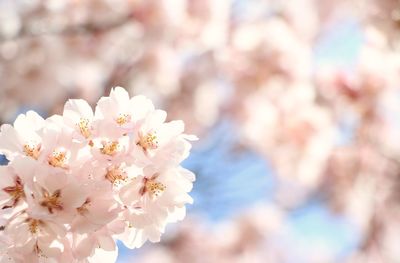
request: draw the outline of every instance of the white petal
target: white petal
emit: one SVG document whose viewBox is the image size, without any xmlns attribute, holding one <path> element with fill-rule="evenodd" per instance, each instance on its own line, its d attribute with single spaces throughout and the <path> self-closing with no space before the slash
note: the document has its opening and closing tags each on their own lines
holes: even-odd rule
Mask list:
<svg viewBox="0 0 400 263">
<path fill-rule="evenodd" d="M 91 107 L 85 100 L 79 99 L 71 99 L 65 104 L 64 109 L 63 116 L 66 117 L 70 118 L 75 121 L 79 121 L 80 118 L 85 118 L 89 120 L 93 120 L 93 111 Z"/>
<path fill-rule="evenodd" d="M 21 152 L 22 150 L 22 145 L 21 140 L 16 131 L 11 125 L 7 124 L 3 124 L 0 129 L 0 153 L 5 154 L 8 159 L 12 159 L 16 152 Z"/>
<path fill-rule="evenodd" d="M 140 196 L 140 190 L 143 185 L 141 182 L 141 177 L 137 177 L 139 178 L 132 179 L 134 180 L 130 183 L 122 187 L 119 195 L 123 203 L 128 206 L 133 204 L 139 200 Z"/>
<path fill-rule="evenodd" d="M 147 128 L 149 130 L 153 129 L 157 129 L 162 124 L 165 122 L 167 115 L 167 114 L 165 111 L 161 110 L 156 110 L 150 114 L 146 120 Z"/>
<path fill-rule="evenodd" d="M 86 200 L 88 196 L 87 195 L 83 189 L 83 188 L 78 185 L 74 183 L 71 183 L 61 191 L 61 194 L 62 202 L 69 207 L 74 208 L 80 207 Z"/>
<path fill-rule="evenodd" d="M 98 245 L 93 236 L 90 236 L 86 234 L 80 235 L 81 234 L 76 234 L 74 235 L 73 248 L 73 254 L 74 254 L 76 258 L 81 259 L 87 258 L 87 257 L 91 256 L 94 250 L 94 248 Z"/>
<path fill-rule="evenodd" d="M 88 260 L 89 263 L 112 263 L 116 262 L 118 255 L 118 247 L 115 247 L 117 248 L 113 251 L 107 251 L 100 249 L 96 249 L 96 250 L 93 256 L 89 257 Z"/>
<path fill-rule="evenodd" d="M 144 118 L 151 112 L 155 110 L 154 106 L 151 100 L 145 97 L 146 96 L 138 95 L 140 96 L 135 96 L 131 98 L 130 102 L 132 115 L 134 120 L 140 120 Z"/>
<path fill-rule="evenodd" d="M 116 244 L 113 238 L 109 235 L 99 235 L 98 237 L 98 241 L 99 245 L 103 250 L 110 251 L 115 251 L 116 247 Z"/>
<path fill-rule="evenodd" d="M 14 123 L 14 126 L 16 130 L 20 131 L 25 131 L 29 132 L 32 131 L 36 131 L 44 126 L 44 119 L 34 111 L 29 111 L 25 114 L 20 114 L 16 119 Z"/>
<path fill-rule="evenodd" d="M 129 93 L 123 88 L 121 87 L 116 87 L 112 89 L 110 93 L 110 97 L 115 103 L 119 103 L 122 104 L 127 103 L 130 99 Z"/>
</svg>

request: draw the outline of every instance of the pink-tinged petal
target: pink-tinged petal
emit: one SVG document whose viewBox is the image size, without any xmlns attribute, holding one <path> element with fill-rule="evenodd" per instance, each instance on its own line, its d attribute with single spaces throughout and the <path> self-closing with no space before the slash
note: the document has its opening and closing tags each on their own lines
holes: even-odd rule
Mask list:
<svg viewBox="0 0 400 263">
<path fill-rule="evenodd" d="M 131 98 L 130 102 L 132 114 L 132 118 L 137 121 L 142 119 L 146 117 L 149 113 L 155 110 L 154 106 L 150 99 L 146 98 L 145 96 L 139 95 L 140 96 L 135 96 Z"/>
<path fill-rule="evenodd" d="M 34 250 L 34 248 L 36 244 L 36 240 L 32 238 L 27 241 L 29 242 L 23 243 L 16 243 L 16 246 L 18 246 L 18 252 L 20 252 L 22 254 L 31 254 Z M 24 245 L 19 245 L 22 244 Z"/>
<path fill-rule="evenodd" d="M 176 207 L 171 211 L 170 212 L 168 216 L 168 222 L 174 223 L 178 221 L 180 221 L 184 219 L 186 215 L 186 209 L 183 205 L 183 207 Z"/>
<path fill-rule="evenodd" d="M 28 224 L 24 223 L 20 223 L 17 225 L 11 225 L 5 229 L 6 233 L 5 231 L 6 234 L 10 233 L 13 235 L 10 235 L 11 238 L 15 245 L 23 246 L 29 242 L 33 238 L 31 238 L 28 226 Z"/>
<path fill-rule="evenodd" d="M 149 115 L 147 119 L 146 120 L 147 130 L 156 129 L 162 124 L 165 122 L 167 115 L 167 114 L 165 111 L 161 110 L 156 110 L 149 114 Z"/>
<path fill-rule="evenodd" d="M 145 232 L 149 241 L 154 242 L 152 243 L 160 242 L 162 233 L 155 228 L 151 227 L 147 227 L 145 230 Z"/>
<path fill-rule="evenodd" d="M 190 191 L 192 187 L 192 183 L 190 183 L 186 181 L 184 181 L 177 176 L 176 180 L 174 181 L 171 177 L 170 179 L 164 183 L 168 186 L 162 197 L 159 201 L 160 205 L 170 206 L 173 205 L 179 205 L 179 206 L 183 205 L 187 203 L 192 205 L 193 199 L 186 193 Z"/>
<path fill-rule="evenodd" d="M 129 94 L 124 88 L 120 87 L 116 87 L 112 89 L 110 93 L 110 99 L 117 105 L 121 105 L 125 104 L 125 105 L 129 103 L 130 98 Z"/>
<path fill-rule="evenodd" d="M 59 137 L 61 137 L 59 125 L 54 123 L 48 123 L 43 129 L 42 131 L 42 135 L 44 139 L 43 145 L 44 144 L 45 144 L 44 147 L 46 147 L 47 145 L 47 149 L 45 149 L 49 155 L 54 149 L 54 147 L 58 146 L 58 141 Z M 46 158 L 47 158 L 47 156 L 43 156 Z"/>
<path fill-rule="evenodd" d="M 118 255 L 118 247 L 115 247 L 117 248 L 113 251 L 107 251 L 100 249 L 96 249 L 96 250 L 93 256 L 89 257 L 88 260 L 89 263 L 112 263 L 116 262 Z"/>
<path fill-rule="evenodd" d="M 75 262 L 75 261 L 74 255 L 73 255 L 71 246 L 70 241 L 66 238 L 62 240 L 63 246 L 64 244 L 64 249 L 62 252 L 61 256 L 57 258 L 57 262 L 55 263 L 68 263 Z M 83 263 L 84 262 L 80 262 L 78 263 Z M 76 262 L 77 263 L 79 262 Z"/>
<path fill-rule="evenodd" d="M 140 199 L 141 195 L 140 193 L 143 186 L 143 183 L 141 182 L 142 178 L 138 177 L 133 179 L 130 183 L 124 186 L 120 189 L 120 193 L 119 195 L 122 201 L 125 205 L 132 205 L 135 203 Z"/>
<path fill-rule="evenodd" d="M 154 162 L 159 164 L 159 166 L 163 166 L 167 165 L 170 166 L 171 164 L 176 165 L 177 165 L 182 162 L 182 161 L 188 157 L 191 146 L 187 141 L 177 138 L 179 139 L 174 139 L 168 143 L 163 145 L 161 149 L 159 149 L 154 157 Z"/>
<path fill-rule="evenodd" d="M 61 193 L 62 203 L 67 206 L 71 208 L 77 208 L 81 206 L 86 200 L 88 197 L 88 195 L 81 186 L 76 183 L 72 183 L 67 186 L 61 190 Z"/>
<path fill-rule="evenodd" d="M 40 164 L 35 160 L 29 157 L 22 156 L 18 156 L 12 161 L 11 161 L 9 165 L 13 168 L 16 174 L 21 178 L 23 182 L 28 183 L 33 182 L 33 179 L 36 172 L 39 168 Z"/>
<path fill-rule="evenodd" d="M 189 141 L 196 141 L 200 139 L 196 136 L 194 135 L 193 135 L 184 134 L 183 133 L 182 138 Z"/>
<path fill-rule="evenodd" d="M 40 129 L 44 126 L 45 122 L 45 120 L 38 114 L 34 111 L 31 111 L 31 110 L 26 113 L 26 120 L 29 124 L 28 123 L 29 128 L 35 131 L 36 131 Z"/>
<path fill-rule="evenodd" d="M 94 119 L 98 121 L 98 120 L 102 120 L 106 119 L 109 120 L 113 118 L 118 114 L 116 111 L 115 107 L 113 107 L 112 103 L 109 97 L 102 97 L 98 102 L 96 107 L 95 110 L 95 114 Z"/>
<path fill-rule="evenodd" d="M 189 170 L 182 167 L 179 167 L 178 170 L 181 176 L 185 178 L 187 180 L 191 182 L 194 182 L 196 178 L 195 174 Z"/>
<path fill-rule="evenodd" d="M 49 117 L 48 117 L 45 122 L 47 124 L 43 127 L 46 127 L 50 125 L 50 124 L 54 126 L 63 126 L 64 124 L 64 118 L 63 120 L 62 116 L 58 115 L 53 115 Z"/>
<path fill-rule="evenodd" d="M 149 178 L 153 176 L 154 174 L 158 174 L 159 172 L 158 168 L 157 167 L 153 165 L 150 165 L 143 168 L 143 172 L 146 177 Z"/>
<path fill-rule="evenodd" d="M 79 118 L 84 118 L 90 120 L 94 119 L 93 118 L 93 111 L 91 107 L 85 100 L 79 99 L 72 99 L 68 100 L 64 107 L 64 109 L 63 116 L 75 121 L 81 119 Z"/>
<path fill-rule="evenodd" d="M 63 249 L 63 244 L 62 244 L 56 240 L 51 240 L 53 239 L 43 236 L 45 237 L 40 237 L 38 240 L 38 246 L 41 252 L 41 254 L 48 258 L 56 258 L 61 255 L 61 253 Z"/>
<path fill-rule="evenodd" d="M 88 219 L 92 222 L 97 224 L 104 225 L 116 218 L 118 215 L 118 209 L 115 209 L 115 200 L 103 200 L 99 199 L 101 200 L 96 200 L 94 201 L 89 209 L 89 213 L 86 215 Z"/>
<path fill-rule="evenodd" d="M 102 225 L 96 224 L 95 224 L 88 219 L 87 217 L 80 215 L 79 215 L 75 217 L 71 225 L 71 231 L 78 234 L 85 234 L 92 233 L 98 230 L 102 227 Z"/>
<path fill-rule="evenodd" d="M 0 166 L 0 190 L 8 186 L 14 185 L 16 176 L 12 171 L 13 170 L 9 167 L 11 166 Z"/>
<path fill-rule="evenodd" d="M 86 234 L 81 234 L 83 235 L 78 234 L 74 234 L 73 243 L 73 252 L 74 256 L 78 259 L 83 259 L 87 258 L 92 255 L 94 250 L 97 245 L 97 243 L 94 238 L 93 236 Z"/>
<path fill-rule="evenodd" d="M 67 185 L 69 177 L 67 174 L 61 171 L 60 172 L 54 173 L 49 174 L 46 179 L 46 186 L 48 186 L 49 190 L 55 191 L 63 188 Z"/>
<path fill-rule="evenodd" d="M 106 251 L 114 251 L 116 248 L 116 244 L 114 239 L 109 235 L 105 234 L 106 235 L 100 235 L 97 237 L 100 248 Z"/>
<path fill-rule="evenodd" d="M 144 211 L 145 209 L 145 213 L 139 214 L 131 214 L 129 218 L 129 222 L 130 221 L 132 226 L 136 228 L 144 228 L 150 225 L 156 224 L 157 225 L 162 225 L 163 223 L 166 219 L 168 215 L 168 212 L 166 208 L 161 208 L 156 204 L 148 204 L 148 207 L 143 208 Z"/>
<path fill-rule="evenodd" d="M 183 121 L 177 120 L 179 121 L 173 121 L 166 123 L 165 123 L 161 126 L 159 130 L 160 136 L 160 140 L 164 140 L 169 139 L 173 137 L 177 136 L 183 133 L 185 127 Z"/>
<path fill-rule="evenodd" d="M 163 179 L 163 183 L 164 181 L 166 185 L 173 185 L 172 189 L 178 192 L 189 192 L 192 190 L 194 178 L 194 174 L 189 171 L 182 168 L 183 171 L 175 170 L 175 169 L 168 172 L 169 174 L 165 175 L 165 179 Z"/>
<path fill-rule="evenodd" d="M 189 195 L 185 193 L 185 194 L 180 195 L 175 197 L 174 201 L 176 204 L 177 205 L 193 204 L 193 198 Z"/>
<path fill-rule="evenodd" d="M 131 214 L 128 219 L 129 221 L 131 226 L 138 229 L 142 229 L 149 225 L 153 223 L 154 218 L 151 218 L 149 214 Z"/>
<path fill-rule="evenodd" d="M 4 154 L 10 161 L 16 153 L 21 152 L 22 152 L 23 148 L 23 146 L 21 142 L 21 140 L 16 131 L 11 125 L 7 124 L 3 124 L 0 129 L 0 153 Z"/>
<path fill-rule="evenodd" d="M 64 237 L 67 233 L 67 231 L 64 225 L 60 224 L 47 220 L 45 225 L 46 231 L 46 232 L 50 233 L 55 237 Z"/>
<path fill-rule="evenodd" d="M 118 236 L 118 238 L 124 245 L 130 249 L 138 248 L 142 246 L 146 241 L 146 240 L 143 236 L 143 230 L 141 229 L 131 228 L 127 228 L 122 234 Z"/>
<path fill-rule="evenodd" d="M 95 120 L 101 120 L 105 119 L 109 122 L 115 122 L 115 118 L 121 113 L 127 113 L 125 112 L 120 112 L 120 110 L 125 108 L 126 111 L 129 107 L 129 100 L 130 100 L 128 92 L 124 89 L 120 87 L 115 87 L 117 88 L 112 89 L 109 97 L 102 97 L 98 102 L 95 111 Z"/>
<path fill-rule="evenodd" d="M 115 220 L 107 225 L 107 227 L 108 231 L 114 235 L 118 235 L 122 233 L 125 229 L 126 224 L 125 220 L 121 219 L 122 220 Z"/>
<path fill-rule="evenodd" d="M 43 173 L 37 173 L 37 182 L 46 187 L 49 191 L 53 192 L 66 186 L 68 182 L 68 176 L 65 172 L 61 171 L 56 172 L 52 173 L 48 173 L 48 170 L 46 170 L 42 169 Z M 40 171 L 40 169 L 37 170 Z"/>
<path fill-rule="evenodd" d="M 25 114 L 20 114 L 16 119 L 14 123 L 14 128 L 19 132 L 29 134 L 42 128 L 44 124 L 44 119 L 35 112 L 33 111 L 29 111 Z"/>
</svg>

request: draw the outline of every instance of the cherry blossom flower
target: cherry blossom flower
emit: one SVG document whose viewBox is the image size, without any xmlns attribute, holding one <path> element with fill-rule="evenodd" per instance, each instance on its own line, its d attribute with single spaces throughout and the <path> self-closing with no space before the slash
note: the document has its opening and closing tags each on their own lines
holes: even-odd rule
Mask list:
<svg viewBox="0 0 400 263">
<path fill-rule="evenodd" d="M 191 146 L 189 141 L 197 138 L 184 134 L 184 124 L 180 121 L 165 122 L 166 112 L 154 108 L 152 102 L 143 96 L 130 97 L 123 88 L 117 87 L 111 91 L 110 96 L 101 98 L 94 112 L 85 100 L 70 100 L 65 104 L 63 115 L 54 115 L 45 120 L 32 111 L 18 117 L 13 126 L 6 124 L 1 127 L 0 138 L 0 151 L 5 154 L 10 162 L 5 166 L 0 166 L 0 174 L 3 178 L 0 184 L 0 205 L 2 209 L 0 216 L 0 256 L 3 262 L 25 262 L 26 258 L 31 258 L 30 262 L 114 262 L 118 254 L 116 240 L 121 239 L 129 248 L 139 247 L 147 240 L 158 243 L 167 223 L 183 220 L 185 213 L 185 205 L 194 202 L 188 194 L 192 188 L 194 175 L 179 165 L 188 156 Z"/>
<path fill-rule="evenodd" d="M 38 159 L 41 151 L 41 137 L 36 133 L 44 126 L 44 119 L 36 113 L 32 111 L 29 111 L 25 114 L 19 115 L 15 121 L 13 126 L 7 124 L 1 125 L 0 142 L 0 153 L 5 154 L 8 159 L 11 160 L 17 155 L 25 155 L 30 157 L 34 159 Z"/>
<path fill-rule="evenodd" d="M 132 179 L 130 183 L 126 184 L 120 191 L 120 197 L 125 206 L 129 208 L 125 211 L 125 215 L 128 221 L 128 230 L 123 240 L 128 247 L 140 247 L 147 239 L 153 242 L 158 242 L 164 230 L 166 222 L 175 222 L 184 218 L 185 212 L 184 204 L 189 204 L 193 202 L 192 198 L 187 194 L 191 189 L 194 176 L 191 172 L 181 167 L 168 168 L 164 170 L 159 170 L 155 167 L 147 167 L 143 170 L 143 174 Z"/>
<path fill-rule="evenodd" d="M 92 124 L 94 115 L 93 111 L 89 104 L 85 100 L 80 99 L 70 100 L 64 105 L 63 119 L 64 123 L 70 127 L 75 129 L 77 134 L 76 138 L 81 138 L 88 139 L 93 135 L 93 129 Z"/>
<path fill-rule="evenodd" d="M 57 259 L 62 253 L 63 246 L 60 240 L 63 239 L 66 233 L 66 228 L 62 225 L 49 220 L 32 217 L 25 213 L 18 216 L 10 222 L 4 230 L 4 234 L 12 240 L 11 252 L 7 255 L 11 257 L 17 262 L 21 262 L 28 258 L 32 258 L 32 262 L 43 262 L 45 259 L 50 258 Z"/>
<path fill-rule="evenodd" d="M 191 147 L 190 143 L 188 141 L 196 140 L 196 136 L 188 136 L 183 133 L 184 129 L 184 125 L 182 121 L 177 121 L 165 122 L 166 118 L 166 112 L 162 111 L 154 111 L 145 119 L 136 125 L 132 138 L 132 142 L 134 149 L 132 152 L 135 159 L 144 166 L 154 163 L 161 165 L 165 165 L 173 163 L 178 164 L 187 157 Z"/>
<path fill-rule="evenodd" d="M 7 166 L 0 166 L 0 173 L 2 177 L 0 184 L 1 191 L 0 192 L 0 203 L 1 209 L 14 208 L 18 205 L 22 203 L 25 198 L 24 185 L 21 178 L 13 171 L 11 167 Z"/>
</svg>

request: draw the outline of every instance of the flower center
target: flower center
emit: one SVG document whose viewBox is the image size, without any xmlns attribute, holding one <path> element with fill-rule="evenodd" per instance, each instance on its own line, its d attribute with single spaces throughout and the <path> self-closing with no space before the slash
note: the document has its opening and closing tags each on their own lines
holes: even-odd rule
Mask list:
<svg viewBox="0 0 400 263">
<path fill-rule="evenodd" d="M 160 196 L 166 189 L 166 186 L 163 184 L 159 182 L 157 182 L 153 180 L 147 180 L 145 184 L 145 190 L 149 192 L 149 193 L 152 198 L 156 198 Z"/>
<path fill-rule="evenodd" d="M 85 203 L 81 205 L 83 206 L 78 207 L 77 210 L 79 214 L 83 215 L 87 213 L 88 213 L 89 209 L 88 211 L 88 207 L 89 207 L 91 202 L 89 198 L 84 202 Z"/>
<path fill-rule="evenodd" d="M 79 122 L 80 123 L 77 123 L 78 128 L 81 134 L 86 138 L 90 137 L 91 135 L 90 127 L 89 124 L 89 120 L 85 118 L 81 118 Z"/>
<path fill-rule="evenodd" d="M 136 144 L 142 147 L 144 151 L 153 150 L 158 148 L 158 139 L 156 135 L 156 132 L 149 132 L 145 135 L 139 134 L 139 142 Z"/>
<path fill-rule="evenodd" d="M 119 114 L 118 118 L 116 119 L 116 123 L 121 126 L 127 123 L 131 120 L 131 116 L 128 114 Z"/>
<path fill-rule="evenodd" d="M 56 167 L 65 168 L 65 164 L 67 160 L 67 155 L 66 151 L 60 150 L 55 150 L 49 158 L 48 163 L 54 167 Z"/>
<path fill-rule="evenodd" d="M 110 169 L 109 168 L 105 176 L 105 178 L 111 182 L 113 184 L 119 184 L 126 181 L 127 180 L 127 176 L 124 170 L 118 167 L 114 167 Z"/>
<path fill-rule="evenodd" d="M 102 142 L 103 146 L 100 150 L 101 150 L 101 153 L 112 156 L 116 154 L 119 149 L 119 143 L 116 141 L 112 141 L 110 142 Z"/>
<path fill-rule="evenodd" d="M 43 189 L 43 199 L 40 203 L 40 205 L 48 209 L 49 213 L 53 214 L 53 210 L 57 210 L 59 211 L 63 209 L 62 204 L 60 200 L 61 195 L 61 191 L 59 190 L 55 191 L 51 196 L 49 193 L 49 192 Z"/>
<path fill-rule="evenodd" d="M 40 220 L 30 218 L 28 219 L 27 219 L 29 230 L 32 234 L 34 234 L 38 233 L 39 229 Z"/>
<path fill-rule="evenodd" d="M 40 144 L 30 143 L 23 145 L 23 150 L 26 155 L 33 158 L 37 160 L 39 156 L 41 147 Z"/>
<path fill-rule="evenodd" d="M 12 203 L 13 202 L 11 206 L 4 206 L 3 209 L 4 209 L 16 206 L 19 200 L 25 196 L 22 183 L 20 178 L 18 176 L 15 180 L 15 184 L 14 186 L 10 186 L 3 188 L 3 191 L 10 195 L 12 199 Z"/>
</svg>

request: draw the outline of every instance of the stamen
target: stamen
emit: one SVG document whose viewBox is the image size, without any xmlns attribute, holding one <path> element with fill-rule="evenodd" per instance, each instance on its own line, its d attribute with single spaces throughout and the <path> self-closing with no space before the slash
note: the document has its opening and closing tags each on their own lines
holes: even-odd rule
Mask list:
<svg viewBox="0 0 400 263">
<path fill-rule="evenodd" d="M 39 229 L 40 220 L 30 218 L 28 219 L 27 219 L 29 230 L 32 234 L 34 234 L 38 233 Z"/>
<path fill-rule="evenodd" d="M 89 207 L 91 202 L 89 198 L 87 199 L 86 200 L 82 206 L 78 207 L 77 210 L 79 214 L 83 215 L 87 213 L 88 213 L 89 209 L 88 211 L 88 205 Z"/>
<path fill-rule="evenodd" d="M 81 118 L 79 122 L 77 124 L 78 127 L 80 132 L 85 138 L 89 138 L 91 135 L 90 127 L 89 124 L 89 120 L 85 118 Z"/>
<path fill-rule="evenodd" d="M 103 146 L 100 150 L 101 150 L 101 153 L 111 156 L 115 155 L 119 149 L 119 143 L 117 141 L 113 141 L 111 142 L 102 142 Z"/>
<path fill-rule="evenodd" d="M 121 126 L 127 123 L 131 120 L 131 116 L 128 114 L 120 114 L 116 120 L 116 123 Z"/>
<path fill-rule="evenodd" d="M 43 190 L 43 199 L 41 203 L 40 201 L 40 205 L 48 209 L 49 213 L 53 214 L 53 211 L 54 209 L 59 211 L 63 209 L 62 204 L 60 200 L 61 195 L 61 191 L 59 190 L 55 191 L 52 195 L 48 194 L 50 193 L 44 189 Z"/>
<path fill-rule="evenodd" d="M 33 158 L 37 160 L 39 156 L 41 147 L 40 144 L 36 144 L 31 142 L 31 143 L 26 144 L 23 146 L 23 150 L 26 155 Z"/>
<path fill-rule="evenodd" d="M 25 193 L 24 192 L 22 183 L 20 178 L 18 176 L 15 180 L 15 184 L 14 186 L 10 186 L 3 188 L 3 191 L 10 195 L 12 199 L 12 205 L 10 206 L 5 206 L 1 208 L 4 209 L 14 207 L 16 206 L 20 199 L 25 197 Z"/>
<path fill-rule="evenodd" d="M 145 193 L 147 190 L 152 198 L 156 198 L 160 196 L 166 189 L 166 186 L 163 184 L 159 182 L 157 182 L 153 180 L 147 180 L 145 184 Z"/>
<path fill-rule="evenodd" d="M 158 144 L 159 144 L 157 136 L 156 137 L 156 132 L 149 132 L 145 135 L 139 134 L 139 142 L 136 144 L 142 147 L 145 152 L 149 150 L 153 150 L 158 148 Z"/>
<path fill-rule="evenodd" d="M 105 178 L 115 185 L 119 184 L 123 182 L 126 182 L 127 178 L 125 171 L 118 167 L 114 167 L 110 169 L 109 168 L 105 176 Z"/>
<path fill-rule="evenodd" d="M 49 159 L 48 163 L 54 167 L 56 167 L 65 168 L 65 164 L 67 159 L 67 153 L 64 151 L 53 151 L 52 155 L 49 158 Z"/>
</svg>

